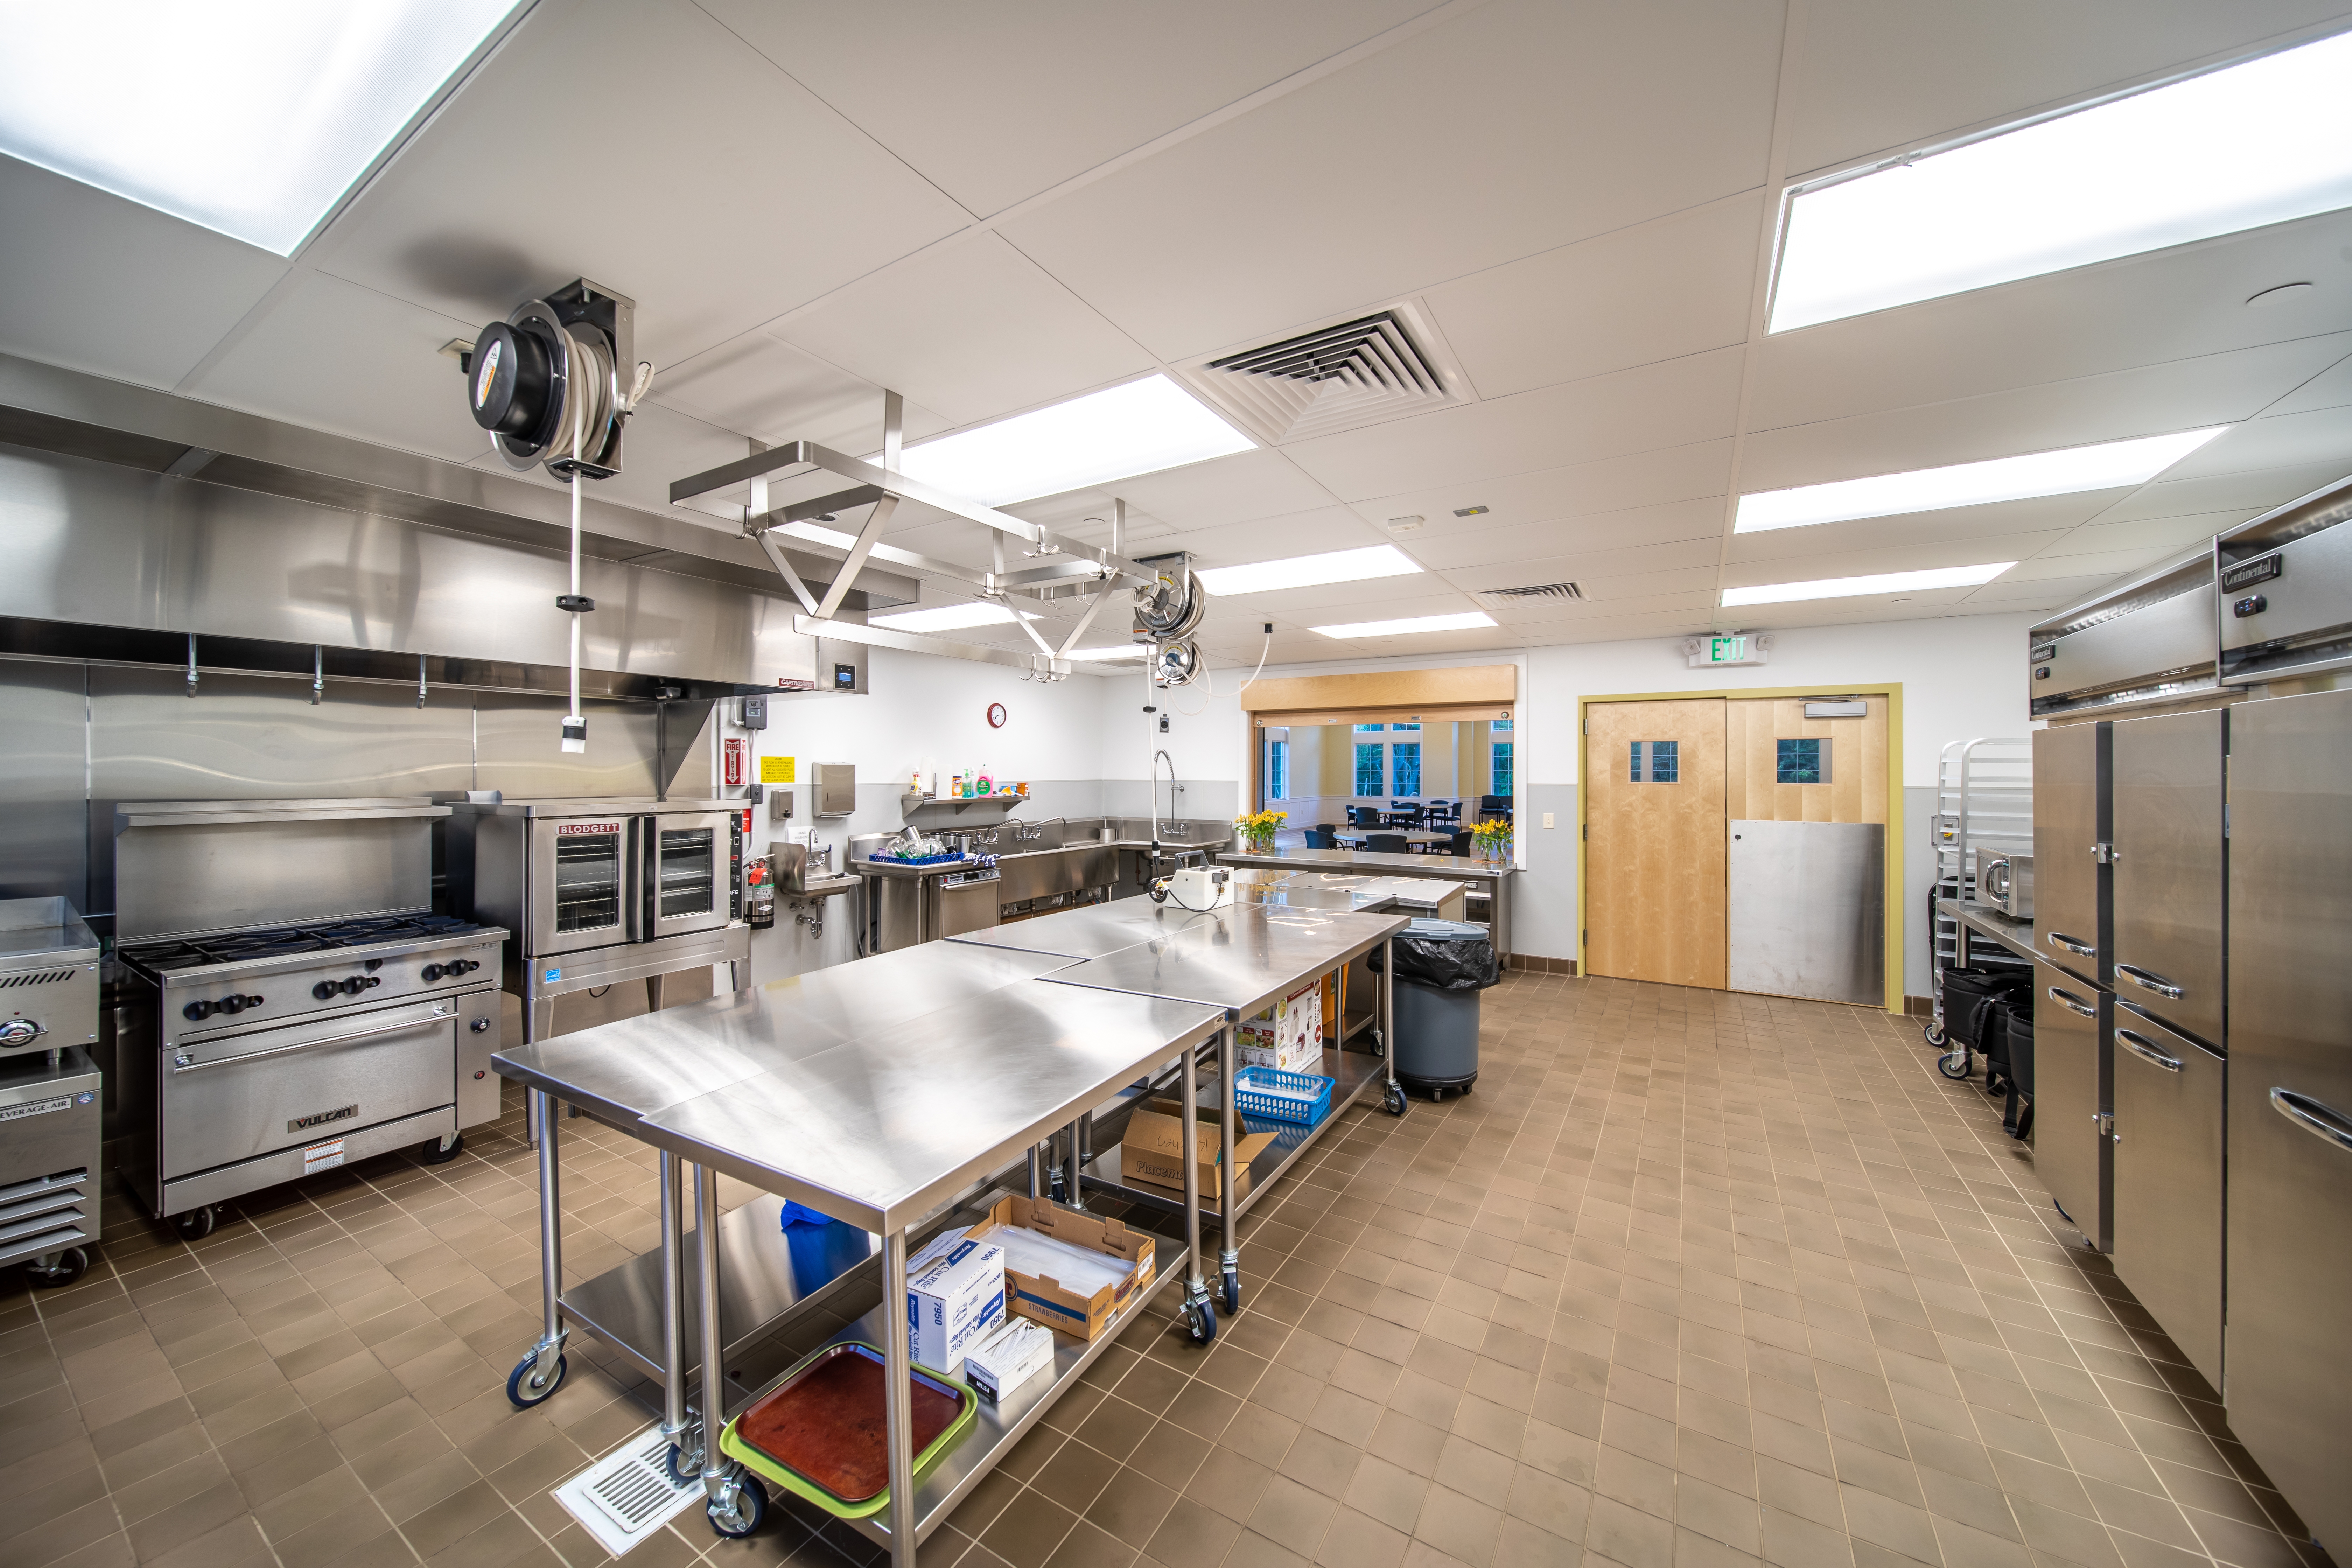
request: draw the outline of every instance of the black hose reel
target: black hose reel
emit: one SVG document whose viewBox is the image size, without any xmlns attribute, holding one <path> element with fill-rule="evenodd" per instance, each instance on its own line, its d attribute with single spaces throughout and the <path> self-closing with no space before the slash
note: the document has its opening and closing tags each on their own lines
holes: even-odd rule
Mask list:
<svg viewBox="0 0 2352 1568">
<path fill-rule="evenodd" d="M 634 362 L 634 301 L 580 279 L 542 299 L 525 300 L 503 321 L 486 325 L 461 363 L 467 370 L 469 410 L 509 468 L 525 472 L 543 463 L 554 476 L 606 479 L 620 471 L 623 427 L 651 381 L 651 366 Z"/>
</svg>

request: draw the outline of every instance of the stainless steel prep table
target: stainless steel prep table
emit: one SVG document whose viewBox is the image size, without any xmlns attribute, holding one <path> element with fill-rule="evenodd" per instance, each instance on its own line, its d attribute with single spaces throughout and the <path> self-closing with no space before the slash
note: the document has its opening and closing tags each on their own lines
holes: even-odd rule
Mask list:
<svg viewBox="0 0 2352 1568">
<path fill-rule="evenodd" d="M 2035 921 L 2017 920 L 1979 903 L 1939 898 L 1935 906 L 1937 912 L 1959 923 L 1959 947 L 1955 958 L 1961 966 L 1971 963 L 1968 949 L 1970 940 L 1989 942 L 2009 956 L 2030 962 L 2037 959 Z"/>
<path fill-rule="evenodd" d="M 1410 921 L 1403 915 L 1314 910 L 1239 901 L 1203 911 L 1131 900 L 1121 904 L 1069 910 L 954 939 L 951 944 L 985 945 L 1085 960 L 1040 977 L 1048 984 L 1206 1004 L 1223 1010 L 1216 1082 L 1223 1149 L 1238 1146 L 1237 1111 L 1229 1090 L 1236 1066 L 1238 1025 L 1297 988 L 1386 943 Z M 1237 1219 L 1281 1171 L 1374 1081 L 1385 1082 L 1384 1102 L 1392 1114 L 1402 1112 L 1404 1094 L 1387 1071 L 1394 963 L 1383 962 L 1378 1012 L 1381 1052 L 1376 1058 L 1335 1048 L 1324 1051 L 1323 1072 L 1335 1081 L 1328 1112 L 1296 1140 L 1279 1141 L 1252 1162 L 1248 1197 L 1238 1196 L 1235 1179 L 1220 1183 L 1221 1277 L 1227 1311 L 1240 1308 Z M 1091 1187 L 1163 1211 L 1171 1205 L 1167 1194 L 1125 1183 L 1115 1161 L 1103 1154 L 1070 1184 L 1074 1194 Z M 1198 1198 L 1189 1186 L 1181 1207 L 1189 1224 L 1197 1223 Z M 1186 1116 L 1192 1115 L 1192 1073 L 1185 1072 Z"/>
<path fill-rule="evenodd" d="M 1517 868 L 1507 864 L 1498 866 L 1475 858 L 1386 854 L 1361 851 L 1295 848 L 1259 852 L 1216 849 L 1216 862 L 1231 866 L 1395 876 L 1468 882 L 1488 898 L 1492 913 L 1490 927 L 1498 959 L 1507 966 L 1513 950 L 1510 881 Z"/>
<path fill-rule="evenodd" d="M 725 1355 L 717 1176 L 719 1170 L 882 1237 L 884 1303 L 837 1337 L 877 1339 L 885 1347 L 891 1490 L 887 1518 L 858 1524 L 910 1568 L 917 1544 L 1110 1342 L 1108 1331 L 1083 1344 L 1058 1342 L 1053 1378 L 982 1413 L 977 1429 L 919 1489 L 912 1486 L 904 1300 L 908 1230 L 1003 1159 L 1174 1055 L 1186 1060 L 1225 1023 L 1220 1010 L 1197 1004 L 1108 991 L 1045 991 L 1034 978 L 1066 958 L 935 944 L 519 1048 L 496 1058 L 500 1073 L 522 1080 L 539 1105 L 545 1335 L 509 1379 L 509 1396 L 527 1405 L 549 1396 L 561 1379 L 562 1329 L 557 1118 L 545 1114 L 558 1098 L 583 1105 L 661 1152 L 660 1369 L 667 1388 L 664 1427 L 702 1478 L 714 1526 L 732 1535 L 755 1530 L 765 1497 L 709 1439 L 725 1422 Z M 680 1166 L 694 1183 L 698 1237 L 694 1305 L 703 1379 L 704 1439 L 688 1418 Z M 1200 1295 L 1197 1191 L 1189 1194 L 1187 1289 Z M 1160 1266 L 1119 1313 L 1131 1318 L 1180 1270 Z M 1193 1075 L 1184 1073 L 1185 1100 L 1192 1111 Z"/>
</svg>

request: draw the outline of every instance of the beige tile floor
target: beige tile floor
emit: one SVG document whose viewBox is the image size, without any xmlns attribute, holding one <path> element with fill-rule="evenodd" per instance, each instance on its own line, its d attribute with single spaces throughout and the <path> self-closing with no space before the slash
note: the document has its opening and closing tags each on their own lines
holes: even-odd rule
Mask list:
<svg viewBox="0 0 2352 1568">
<path fill-rule="evenodd" d="M 2212 1394 L 2058 1215 L 1979 1089 L 1938 1079 L 1915 1027 L 1866 1011 L 1607 981 L 1516 974 L 1486 997 L 1485 1072 L 1475 1094 L 1391 1119 L 1357 1110 L 1253 1215 L 1245 1258 L 1249 1309 L 1204 1352 L 1156 1321 L 1136 1324 L 923 1551 L 937 1568 L 1204 1568 L 1734 1564 L 2290 1564 L 2321 1560 L 2225 1427 Z M 578 1339 L 567 1387 L 532 1413 L 508 1407 L 501 1379 L 534 1333 L 533 1173 L 509 1119 L 446 1167 L 387 1159 L 262 1194 L 194 1247 L 116 1205 L 100 1261 L 77 1288 L 28 1294 L 13 1270 L 0 1286 L 0 1564 L 593 1563 L 603 1555 L 547 1492 L 650 1418 L 656 1392 Z M 566 1162 L 571 1273 L 593 1273 L 652 1243 L 649 1161 L 629 1142 L 575 1121 Z M 872 1562 L 869 1546 L 781 1509 L 760 1538 L 717 1543 L 695 1512 L 633 1554 L 633 1564 Z"/>
</svg>

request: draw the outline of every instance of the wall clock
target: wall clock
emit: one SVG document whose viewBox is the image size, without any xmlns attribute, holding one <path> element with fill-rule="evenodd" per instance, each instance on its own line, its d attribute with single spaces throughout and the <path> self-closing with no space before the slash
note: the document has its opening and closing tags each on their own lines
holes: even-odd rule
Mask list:
<svg viewBox="0 0 2352 1568">
<path fill-rule="evenodd" d="M 1007 710 L 1002 702 L 989 704 L 986 713 L 987 721 L 992 728 L 1003 728 L 1007 720 Z"/>
</svg>

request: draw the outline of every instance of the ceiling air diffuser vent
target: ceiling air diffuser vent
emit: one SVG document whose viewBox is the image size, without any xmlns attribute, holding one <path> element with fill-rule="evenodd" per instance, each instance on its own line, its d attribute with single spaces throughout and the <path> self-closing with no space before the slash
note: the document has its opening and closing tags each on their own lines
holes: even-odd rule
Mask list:
<svg viewBox="0 0 2352 1568">
<path fill-rule="evenodd" d="M 1491 609 L 1511 608 L 1523 604 L 1538 601 L 1581 600 L 1584 596 L 1580 585 L 1572 581 L 1551 584 L 1491 590 L 1477 593 L 1474 596 L 1482 606 Z"/>
<path fill-rule="evenodd" d="M 1402 310 L 1390 310 L 1200 363 L 1190 372 L 1190 379 L 1220 405 L 1272 442 L 1294 440 L 1433 410 L 1463 401 L 1452 388 L 1460 382 L 1420 347 Z"/>
</svg>

